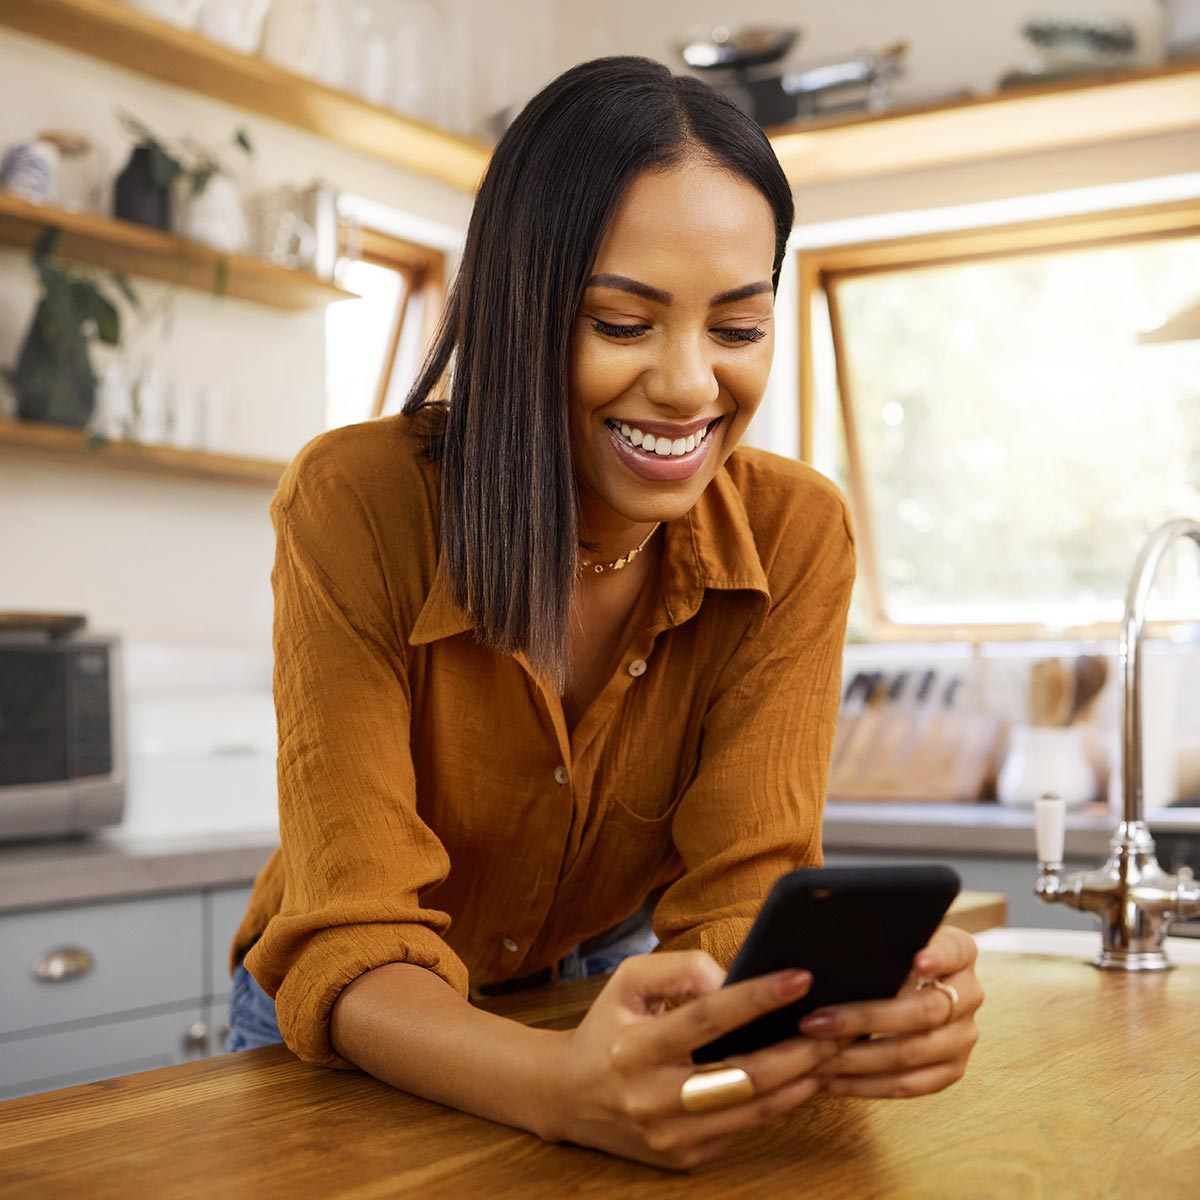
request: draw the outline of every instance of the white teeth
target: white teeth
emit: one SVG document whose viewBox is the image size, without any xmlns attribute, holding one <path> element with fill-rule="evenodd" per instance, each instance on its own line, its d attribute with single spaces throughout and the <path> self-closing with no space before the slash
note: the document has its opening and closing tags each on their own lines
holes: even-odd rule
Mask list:
<svg viewBox="0 0 1200 1200">
<path fill-rule="evenodd" d="M 704 441 L 708 430 L 704 427 L 692 435 L 673 439 L 644 433 L 639 429 L 624 422 L 609 422 L 609 427 L 631 445 L 660 457 L 677 457 L 692 451 Z"/>
</svg>

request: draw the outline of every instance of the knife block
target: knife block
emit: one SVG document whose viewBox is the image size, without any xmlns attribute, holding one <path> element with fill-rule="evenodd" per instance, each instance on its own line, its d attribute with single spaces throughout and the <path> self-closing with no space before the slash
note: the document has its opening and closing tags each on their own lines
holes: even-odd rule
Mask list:
<svg viewBox="0 0 1200 1200">
<path fill-rule="evenodd" d="M 841 718 L 836 735 L 828 791 L 830 799 L 949 803 L 964 803 L 980 801 L 994 776 L 1005 733 L 1005 722 L 990 713 L 969 709 L 944 709 L 930 713 L 917 709 L 878 705 Z"/>
</svg>

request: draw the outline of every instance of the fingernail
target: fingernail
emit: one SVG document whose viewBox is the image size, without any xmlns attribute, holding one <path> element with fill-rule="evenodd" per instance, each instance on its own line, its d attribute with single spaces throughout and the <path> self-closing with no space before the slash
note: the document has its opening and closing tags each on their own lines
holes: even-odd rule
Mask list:
<svg viewBox="0 0 1200 1200">
<path fill-rule="evenodd" d="M 789 998 L 803 993 L 811 983 L 812 979 L 811 973 L 805 970 L 782 973 L 777 979 L 775 985 L 776 994 L 781 998 Z"/>
<path fill-rule="evenodd" d="M 819 1010 L 803 1018 L 799 1026 L 802 1032 L 816 1034 L 830 1034 L 836 1032 L 839 1026 L 839 1017 L 835 1012 L 828 1010 Z"/>
<path fill-rule="evenodd" d="M 935 971 L 937 967 L 937 958 L 931 954 L 920 953 L 917 957 L 915 964 L 918 971 L 924 973 L 931 973 Z"/>
</svg>

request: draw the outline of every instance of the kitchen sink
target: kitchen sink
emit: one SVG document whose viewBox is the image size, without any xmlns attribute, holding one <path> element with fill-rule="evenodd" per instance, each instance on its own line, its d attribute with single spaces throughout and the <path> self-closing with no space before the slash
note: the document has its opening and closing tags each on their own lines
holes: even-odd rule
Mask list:
<svg viewBox="0 0 1200 1200">
<path fill-rule="evenodd" d="M 974 936 L 980 950 L 1079 958 L 1089 962 L 1101 948 L 1100 931 L 1002 927 L 985 931 Z M 1200 938 L 1167 936 L 1166 953 L 1171 962 L 1177 964 L 1200 964 Z"/>
</svg>

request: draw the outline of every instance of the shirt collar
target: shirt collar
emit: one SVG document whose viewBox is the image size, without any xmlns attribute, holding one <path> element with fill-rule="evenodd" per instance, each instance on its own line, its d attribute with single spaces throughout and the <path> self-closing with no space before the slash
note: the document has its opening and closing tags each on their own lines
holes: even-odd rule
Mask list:
<svg viewBox="0 0 1200 1200">
<path fill-rule="evenodd" d="M 755 592 L 756 610 L 751 626 L 752 634 L 762 624 L 771 603 L 769 587 L 741 493 L 727 469 L 723 466 L 695 505 L 684 517 L 665 526 L 666 552 L 663 570 L 663 592 L 669 626 L 681 625 L 698 611 L 706 589 Z M 433 583 L 408 639 L 411 645 L 421 645 L 473 630 L 472 621 L 451 597 L 444 556 L 440 554 Z"/>
</svg>

